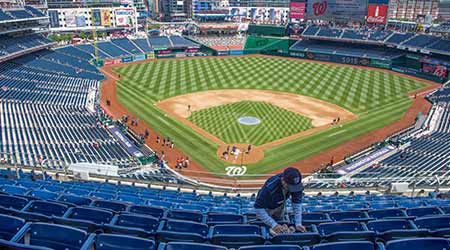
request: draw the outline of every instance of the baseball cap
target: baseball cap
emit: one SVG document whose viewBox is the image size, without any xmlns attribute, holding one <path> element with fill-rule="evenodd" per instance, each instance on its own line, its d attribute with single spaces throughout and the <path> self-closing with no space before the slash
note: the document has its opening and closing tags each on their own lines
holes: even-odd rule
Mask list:
<svg viewBox="0 0 450 250">
<path fill-rule="evenodd" d="M 301 181 L 301 174 L 298 169 L 291 167 L 289 167 L 285 169 L 283 173 L 283 177 L 284 181 L 288 184 L 288 191 L 292 193 L 300 192 L 304 189 L 302 184 Z"/>
</svg>

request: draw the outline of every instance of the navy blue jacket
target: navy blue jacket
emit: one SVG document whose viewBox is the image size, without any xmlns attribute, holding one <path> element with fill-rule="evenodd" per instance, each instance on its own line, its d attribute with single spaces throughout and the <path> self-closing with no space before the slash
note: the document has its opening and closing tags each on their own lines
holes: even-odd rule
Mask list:
<svg viewBox="0 0 450 250">
<path fill-rule="evenodd" d="M 268 179 L 258 193 L 255 201 L 254 208 L 274 209 L 282 205 L 283 205 L 284 199 L 282 188 L 281 177 L 282 179 L 282 174 L 278 174 Z M 287 192 L 286 199 L 291 198 L 292 203 L 301 203 L 302 196 L 302 192 L 291 193 Z"/>
</svg>

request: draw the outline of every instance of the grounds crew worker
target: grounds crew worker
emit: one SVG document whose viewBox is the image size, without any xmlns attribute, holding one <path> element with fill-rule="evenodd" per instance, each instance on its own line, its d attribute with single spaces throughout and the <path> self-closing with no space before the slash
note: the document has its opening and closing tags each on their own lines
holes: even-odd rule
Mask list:
<svg viewBox="0 0 450 250">
<path fill-rule="evenodd" d="M 276 234 L 288 232 L 285 225 L 284 226 L 277 223 L 276 220 L 283 219 L 286 211 L 286 201 L 290 196 L 294 213 L 295 225 L 295 231 L 306 232 L 305 228 L 302 224 L 302 206 L 301 202 L 303 190 L 303 186 L 301 182 L 301 173 L 295 168 L 290 167 L 285 169 L 283 173 L 278 174 L 268 179 L 258 193 L 254 206 L 257 218 L 271 228 Z"/>
</svg>

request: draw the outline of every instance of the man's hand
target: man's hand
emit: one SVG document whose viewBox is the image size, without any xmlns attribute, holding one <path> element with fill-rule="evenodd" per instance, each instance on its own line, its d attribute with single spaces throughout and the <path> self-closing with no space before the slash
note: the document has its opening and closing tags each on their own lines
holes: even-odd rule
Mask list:
<svg viewBox="0 0 450 250">
<path fill-rule="evenodd" d="M 301 232 L 306 232 L 306 228 L 303 226 L 296 226 L 296 231 Z"/>
<path fill-rule="evenodd" d="M 286 231 L 285 227 L 279 224 L 277 224 L 273 229 L 274 232 L 278 234 L 286 233 Z"/>
</svg>

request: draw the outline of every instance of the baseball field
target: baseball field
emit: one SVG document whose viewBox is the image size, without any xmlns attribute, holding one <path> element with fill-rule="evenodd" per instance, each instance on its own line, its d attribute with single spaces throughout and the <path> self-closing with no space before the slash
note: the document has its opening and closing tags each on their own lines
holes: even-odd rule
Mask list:
<svg viewBox="0 0 450 250">
<path fill-rule="evenodd" d="M 226 167 L 243 161 L 247 167 L 247 174 L 257 174 L 268 173 L 335 146 L 399 120 L 410 106 L 412 102 L 406 93 L 426 87 L 425 83 L 383 71 L 262 56 L 240 57 L 190 58 L 178 60 L 157 60 L 114 68 L 113 72 L 119 74 L 120 78 L 117 82 L 117 99 L 129 111 L 144 121 L 153 130 L 174 140 L 176 147 L 204 168 L 214 173 L 223 174 Z M 225 147 L 235 145 L 239 148 L 246 149 L 248 144 L 253 145 L 251 154 L 242 154 L 241 158 L 221 159 L 221 153 Z"/>
</svg>

